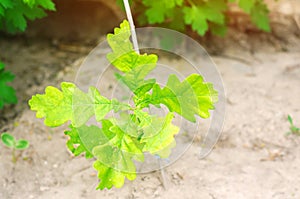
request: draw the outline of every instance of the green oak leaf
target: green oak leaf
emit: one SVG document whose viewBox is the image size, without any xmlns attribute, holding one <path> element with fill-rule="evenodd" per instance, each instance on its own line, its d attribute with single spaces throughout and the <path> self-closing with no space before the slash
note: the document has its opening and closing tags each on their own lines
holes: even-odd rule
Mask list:
<svg viewBox="0 0 300 199">
<path fill-rule="evenodd" d="M 153 117 L 148 114 L 150 113 L 146 112 L 145 112 L 139 109 L 135 109 L 137 110 L 134 110 L 134 115 L 138 118 L 139 122 L 139 127 L 143 128 L 152 124 L 152 119 Z"/>
<path fill-rule="evenodd" d="M 145 54 L 141 55 L 135 52 L 131 43 L 130 40 L 131 33 L 129 24 L 127 20 L 124 20 L 122 24 L 121 22 L 120 28 L 115 28 L 114 33 L 115 34 L 108 34 L 107 37 L 108 42 L 113 52 L 107 54 L 107 59 L 119 70 L 126 73 L 139 66 L 144 66 L 144 68 L 148 67 L 152 68 L 153 66 L 152 65 L 156 66 L 155 65 L 157 61 L 157 56 L 152 54 L 150 55 Z"/>
<path fill-rule="evenodd" d="M 114 186 L 118 188 L 122 187 L 124 184 L 125 177 L 130 180 L 134 180 L 136 177 L 136 173 L 130 173 L 122 171 L 119 171 L 111 167 L 109 167 L 97 160 L 97 161 L 94 162 L 94 167 L 98 172 L 98 177 L 100 180 L 100 182 L 97 188 L 98 189 L 102 190 L 106 188 L 109 189 L 110 189 Z"/>
<path fill-rule="evenodd" d="M 113 52 L 108 54 L 107 55 L 108 60 L 115 60 L 122 55 L 126 54 L 132 51 L 133 51 L 133 46 L 130 40 L 130 37 L 131 35 L 129 22 L 126 20 L 125 20 L 120 24 L 120 28 L 115 28 L 114 30 L 114 34 L 108 34 L 107 36 L 107 40 L 109 44 L 109 45 L 112 49 Z"/>
<path fill-rule="evenodd" d="M 155 117 L 150 125 L 144 128 L 143 131 L 144 133 L 142 138 L 141 139 L 141 143 L 145 143 L 143 150 L 143 151 L 148 152 L 152 153 L 150 154 L 158 155 L 162 158 L 166 158 L 170 155 L 171 151 L 170 149 L 177 145 L 176 144 L 174 137 L 179 131 L 178 127 L 173 125 L 172 122 L 174 115 L 173 113 L 168 113 L 168 115 L 164 118 L 159 118 Z"/>
<path fill-rule="evenodd" d="M 70 125 L 71 130 L 67 131 L 65 131 L 65 135 L 68 135 L 70 139 L 67 142 L 67 146 L 70 151 L 76 156 L 81 155 L 79 154 L 85 153 L 86 158 L 92 158 L 93 156 L 92 151 L 94 147 L 108 142 L 110 138 L 106 136 L 100 128 L 96 126 L 92 125 L 93 126 L 88 126 L 84 125 L 78 128 L 74 127 L 75 126 Z"/>
<path fill-rule="evenodd" d="M 94 147 L 93 151 L 93 155 L 101 162 L 107 166 L 115 169 L 119 171 L 134 173 L 135 171 L 135 166 L 132 160 L 133 159 L 140 161 L 144 161 L 144 156 L 142 152 L 141 145 L 137 142 L 135 138 L 124 132 L 124 128 L 121 128 L 110 121 L 106 121 L 106 134 L 114 134 L 115 136 L 110 139 L 108 143 Z"/>
<path fill-rule="evenodd" d="M 48 126 L 53 127 L 59 126 L 70 120 L 72 120 L 73 116 L 73 94 L 76 89 L 75 85 L 71 83 L 63 82 L 61 86 L 62 91 L 52 86 L 48 86 L 45 90 L 45 94 L 42 95 L 40 94 L 33 96 L 29 103 L 31 110 L 36 111 L 36 118 L 45 118 L 44 124 Z"/>
<path fill-rule="evenodd" d="M 190 85 L 194 91 L 196 95 L 199 109 L 198 115 L 203 118 L 207 118 L 210 116 L 209 111 L 214 109 L 214 105 L 218 100 L 218 92 L 213 88 L 213 84 L 205 82 L 204 83 L 203 77 L 197 74 L 192 74 L 186 78 L 186 80 Z"/>
<path fill-rule="evenodd" d="M 130 105 L 121 103 L 114 99 L 110 100 L 100 95 L 99 91 L 95 87 L 90 87 L 89 92 L 85 93 L 79 89 L 72 83 L 62 82 L 61 87 L 62 91 L 56 88 L 51 86 L 47 87 L 44 95 L 38 94 L 33 96 L 29 103 L 31 110 L 37 111 L 36 118 L 45 118 L 45 125 L 52 127 L 60 126 L 61 125 L 68 121 L 72 121 L 72 125 L 75 127 L 79 127 L 89 120 L 94 114 L 97 121 L 101 121 L 106 115 L 106 114 L 112 110 L 116 111 L 130 109 Z"/>
<path fill-rule="evenodd" d="M 151 67 L 151 68 L 154 67 L 150 65 L 155 65 L 157 61 L 157 56 L 155 55 L 149 55 L 145 54 L 141 55 L 137 54 L 135 51 L 131 51 L 118 57 L 115 59 L 110 57 L 110 54 L 107 55 L 107 57 L 115 67 L 121 71 L 126 73 L 139 66 L 144 68 Z"/>
<path fill-rule="evenodd" d="M 124 83 L 127 87 L 137 95 L 139 95 L 139 94 L 144 91 L 141 91 L 142 87 L 144 88 L 144 85 L 151 84 L 155 83 L 155 79 L 145 80 L 145 77 L 156 67 L 157 57 L 152 60 L 144 60 L 144 63 L 135 67 L 128 72 L 123 76 L 121 76 L 119 80 Z"/>
<path fill-rule="evenodd" d="M 112 109 L 116 112 L 120 110 L 125 110 L 131 107 L 127 104 L 125 104 L 121 103 L 115 99 L 111 100 L 109 100 L 103 96 L 101 96 L 98 90 L 94 87 L 90 87 L 89 90 L 88 94 L 87 94 L 83 92 L 79 89 L 75 89 L 75 90 L 73 94 L 73 125 L 77 127 L 81 126 L 82 125 L 86 122 L 94 115 L 95 115 L 97 121 L 101 121 Z"/>
<path fill-rule="evenodd" d="M 198 115 L 203 118 L 208 118 L 210 115 L 209 110 L 214 109 L 214 104 L 217 100 L 217 91 L 214 90 L 212 84 L 203 82 L 203 78 L 197 74 L 193 74 L 188 77 L 182 82 L 180 82 L 176 75 L 170 75 L 166 86 L 162 90 L 158 84 L 154 85 L 151 97 L 148 99 L 150 104 L 158 105 L 162 104 L 166 105 L 171 112 L 175 112 L 181 115 L 188 120 L 192 122 L 196 121 L 194 114 Z"/>
</svg>

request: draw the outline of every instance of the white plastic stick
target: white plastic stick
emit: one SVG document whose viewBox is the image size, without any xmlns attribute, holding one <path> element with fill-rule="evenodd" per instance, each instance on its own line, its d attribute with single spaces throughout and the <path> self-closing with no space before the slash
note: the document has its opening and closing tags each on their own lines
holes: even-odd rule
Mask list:
<svg viewBox="0 0 300 199">
<path fill-rule="evenodd" d="M 123 0 L 125 9 L 126 11 L 127 17 L 130 25 L 132 37 L 133 46 L 135 50 L 139 55 L 140 53 L 137 39 L 136 30 L 135 32 L 135 27 L 131 11 L 130 6 L 128 0 Z"/>
<path fill-rule="evenodd" d="M 130 25 L 132 37 L 132 40 L 135 51 L 139 54 L 140 54 L 137 38 L 136 31 L 135 32 L 135 27 L 131 11 L 130 6 L 128 0 L 123 0 L 125 9 L 126 11 L 127 17 Z M 158 159 L 158 162 L 160 169 L 162 180 L 163 186 L 166 190 L 166 183 L 164 170 L 165 169 L 161 168 L 161 159 Z"/>
</svg>

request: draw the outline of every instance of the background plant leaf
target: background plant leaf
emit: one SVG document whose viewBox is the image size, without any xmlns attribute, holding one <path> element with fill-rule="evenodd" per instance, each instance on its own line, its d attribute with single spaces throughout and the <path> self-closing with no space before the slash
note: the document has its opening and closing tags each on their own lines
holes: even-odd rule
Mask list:
<svg viewBox="0 0 300 199">
<path fill-rule="evenodd" d="M 0 30 L 7 31 L 5 32 L 11 33 L 24 32 L 27 27 L 27 20 L 32 20 L 44 17 L 48 14 L 43 10 L 46 10 L 55 11 L 55 4 L 51 1 L 53 0 L 1 0 L 0 5 Z"/>
<path fill-rule="evenodd" d="M 3 133 L 1 136 L 1 139 L 4 144 L 8 147 L 13 148 L 15 147 L 16 141 L 14 137 L 15 136 L 10 135 L 12 134 L 7 133 Z"/>
<path fill-rule="evenodd" d="M 4 70 L 4 64 L 0 62 L 0 109 L 2 109 L 5 104 L 16 104 L 18 101 L 16 95 L 15 89 L 12 87 L 6 84 L 14 80 L 15 76 L 11 72 L 7 71 Z"/>
<path fill-rule="evenodd" d="M 29 147 L 29 142 L 26 140 L 18 140 L 15 145 L 15 149 L 22 150 L 23 150 Z"/>
</svg>

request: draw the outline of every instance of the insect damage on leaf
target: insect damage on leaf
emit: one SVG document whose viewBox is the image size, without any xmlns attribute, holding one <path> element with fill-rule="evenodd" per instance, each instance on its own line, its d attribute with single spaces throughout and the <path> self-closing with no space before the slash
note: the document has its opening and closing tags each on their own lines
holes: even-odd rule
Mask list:
<svg viewBox="0 0 300 199">
<path fill-rule="evenodd" d="M 88 93 L 83 92 L 74 84 L 65 82 L 61 84 L 61 90 L 54 87 L 47 87 L 44 95 L 33 96 L 29 103 L 32 110 L 37 111 L 37 118 L 45 118 L 45 124 L 52 127 L 58 126 L 70 121 L 70 130 L 64 131 L 69 137 L 66 147 L 76 156 L 83 154 L 87 157 L 96 159 L 93 166 L 98 172 L 99 184 L 97 189 L 109 189 L 114 186 L 118 188 L 123 186 L 125 179 L 134 180 L 136 176 L 136 170 L 135 161 L 144 162 L 144 152 L 166 159 L 176 145 L 175 135 L 179 133 L 179 128 L 172 123 L 175 112 L 192 122 L 196 121 L 195 115 L 205 118 L 209 117 L 209 110 L 213 109 L 217 99 L 217 92 L 213 88 L 212 84 L 204 82 L 203 77 L 194 73 L 181 82 L 176 75 L 170 75 L 166 86 L 162 89 L 155 79 L 147 79 L 148 74 L 156 68 L 157 56 L 152 54 L 146 54 L 140 55 L 135 52 L 130 41 L 130 31 L 129 23 L 125 20 L 119 27 L 115 29 L 114 34 L 108 34 L 107 38 L 112 50 L 106 57 L 120 73 L 116 75 L 117 79 L 131 90 L 133 95 L 133 104 L 124 104 L 115 99 L 110 100 L 100 94 L 96 88 L 90 87 Z M 144 109 L 153 105 L 158 106 L 163 103 L 170 110 L 163 118 L 151 114 Z M 89 126 L 87 123 L 92 116 L 99 124 Z M 114 118 L 108 113 L 112 111 L 118 115 Z"/>
</svg>

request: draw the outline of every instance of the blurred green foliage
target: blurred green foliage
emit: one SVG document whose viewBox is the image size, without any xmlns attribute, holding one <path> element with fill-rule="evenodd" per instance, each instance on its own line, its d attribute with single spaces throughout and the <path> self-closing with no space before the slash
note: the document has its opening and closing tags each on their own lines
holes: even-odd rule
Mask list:
<svg viewBox="0 0 300 199">
<path fill-rule="evenodd" d="M 15 77 L 11 72 L 7 71 L 5 71 L 4 64 L 0 62 L 0 109 L 2 109 L 5 104 L 16 104 L 17 102 L 17 98 L 15 92 L 15 91 L 12 87 L 7 85 L 7 83 L 13 81 L 13 80 Z"/>
<path fill-rule="evenodd" d="M 229 11 L 229 3 L 236 3 L 245 13 L 249 14 L 253 23 L 260 29 L 268 32 L 270 31 L 269 18 L 268 16 L 269 12 L 268 8 L 264 0 L 161 0 L 157 1 L 149 0 L 132 0 L 131 4 L 134 6 L 134 12 L 138 15 L 138 20 L 141 25 L 152 24 L 158 24 L 161 26 L 183 32 L 185 31 L 187 26 L 191 26 L 192 30 L 203 36 L 208 30 L 217 35 L 224 36 L 226 33 L 228 22 L 228 17 L 225 13 Z M 122 0 L 117 0 L 118 4 L 122 4 Z"/>
<path fill-rule="evenodd" d="M 47 16 L 46 15 L 45 10 L 55 11 L 55 4 L 51 1 L 53 0 L 1 0 L 0 3 L 0 30 L 5 32 L 12 33 L 22 32 L 26 30 L 28 20 L 33 20 Z"/>
</svg>

